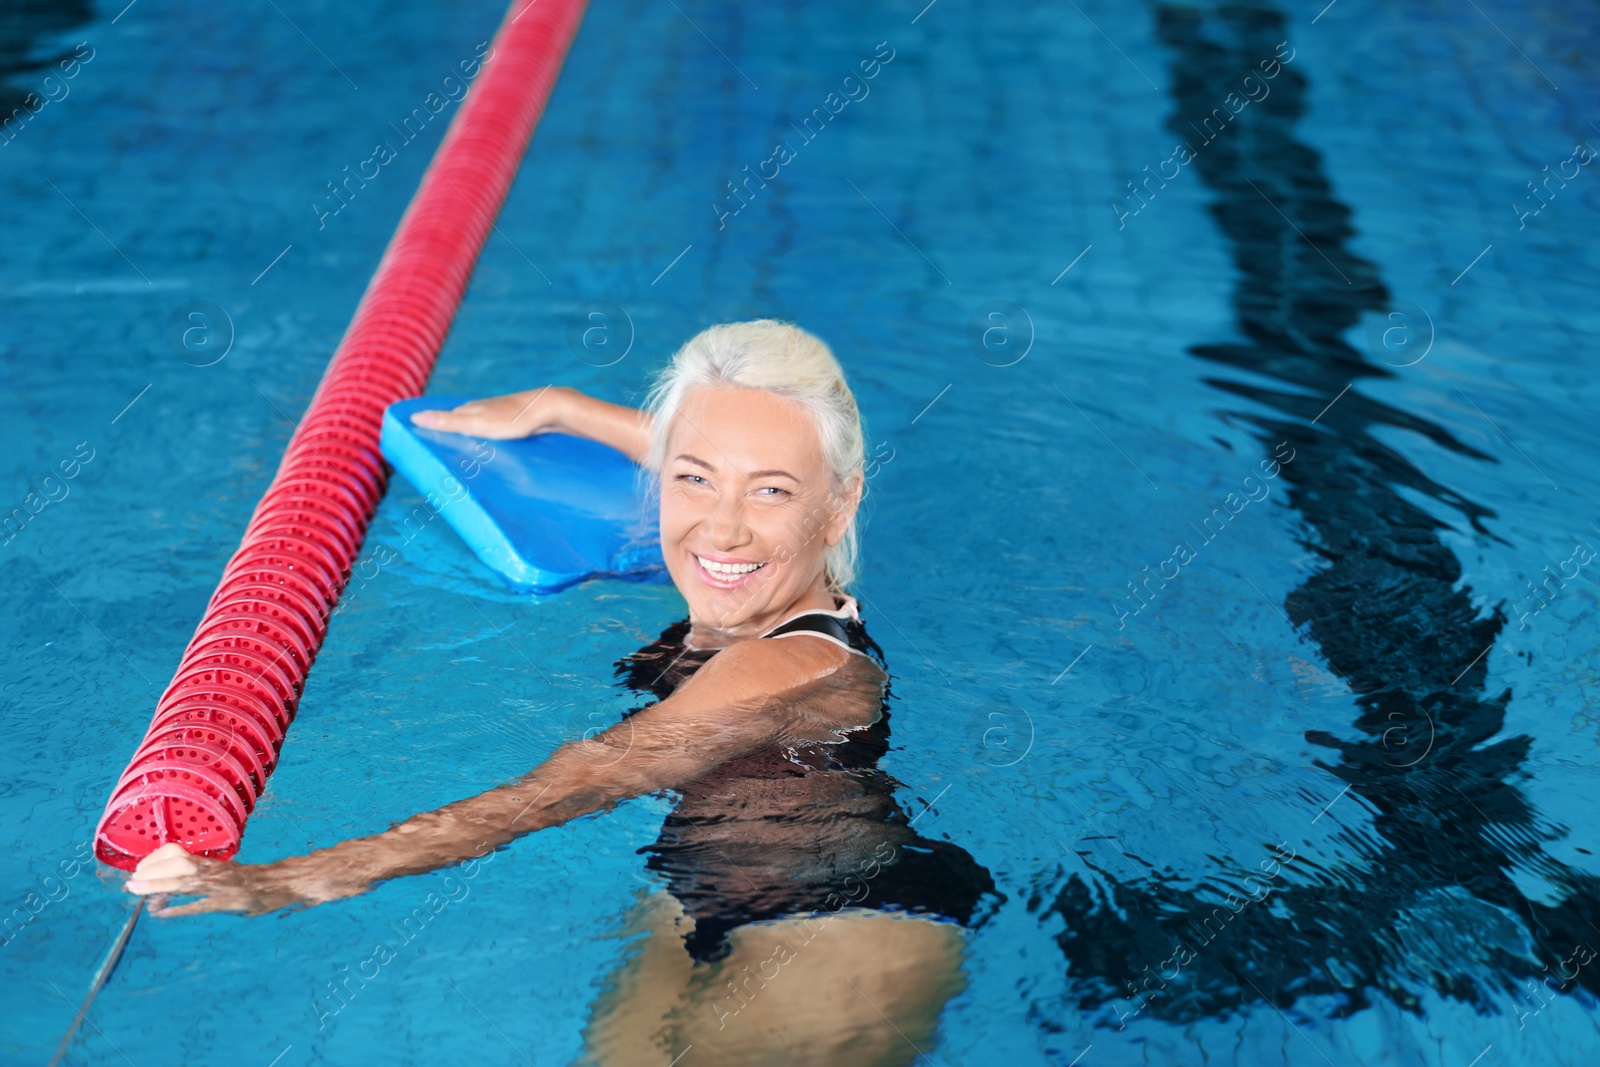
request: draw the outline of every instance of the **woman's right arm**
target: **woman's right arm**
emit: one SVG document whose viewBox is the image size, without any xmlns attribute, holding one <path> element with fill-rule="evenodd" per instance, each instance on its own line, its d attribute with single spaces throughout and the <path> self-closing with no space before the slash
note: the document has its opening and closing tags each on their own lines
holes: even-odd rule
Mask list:
<svg viewBox="0 0 1600 1067">
<path fill-rule="evenodd" d="M 450 411 L 420 411 L 413 414 L 412 422 L 421 427 L 496 439 L 522 438 L 538 433 L 558 432 L 579 436 L 602 442 L 641 464 L 650 448 L 650 416 L 642 410 L 599 400 L 572 388 L 548 386 L 538 389 L 467 402 Z"/>
<path fill-rule="evenodd" d="M 364 893 L 381 881 L 479 859 L 520 836 L 610 808 L 621 800 L 659 790 L 678 788 L 720 764 L 775 741 L 835 741 L 842 730 L 868 725 L 876 716 L 885 676 L 873 663 L 823 642 L 746 640 L 722 650 L 667 698 L 593 737 L 563 744 L 535 769 L 516 780 L 433 811 L 417 814 L 385 831 L 265 864 L 239 864 L 192 856 L 173 843 L 142 860 L 126 889 L 139 894 L 187 894 L 205 899 L 157 913 L 176 915 L 235 909 L 255 914 L 297 904 L 312 904 Z"/>
</svg>

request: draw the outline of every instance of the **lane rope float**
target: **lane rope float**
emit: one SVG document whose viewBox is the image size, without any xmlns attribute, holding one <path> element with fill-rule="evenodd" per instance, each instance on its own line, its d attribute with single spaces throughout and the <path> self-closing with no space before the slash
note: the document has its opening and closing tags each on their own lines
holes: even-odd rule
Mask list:
<svg viewBox="0 0 1600 1067">
<path fill-rule="evenodd" d="M 97 858 L 126 871 L 164 843 L 175 842 L 195 854 L 226 860 L 237 852 L 247 818 L 266 787 L 310 669 L 388 479 L 378 445 L 384 409 L 397 400 L 419 395 L 436 361 L 475 264 L 543 110 L 581 19 L 586 0 L 513 0 L 477 80 L 448 129 L 378 266 L 268 489 L 253 514 L 140 744 L 114 788 L 96 832 Z"/>
</svg>

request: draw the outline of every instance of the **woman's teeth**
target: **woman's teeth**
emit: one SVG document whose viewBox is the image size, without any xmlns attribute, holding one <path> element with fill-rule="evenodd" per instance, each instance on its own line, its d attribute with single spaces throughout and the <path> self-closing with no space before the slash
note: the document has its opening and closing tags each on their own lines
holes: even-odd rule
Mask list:
<svg viewBox="0 0 1600 1067">
<path fill-rule="evenodd" d="M 696 556 L 697 560 L 701 567 L 714 576 L 725 579 L 736 578 L 753 572 L 765 566 L 765 563 L 748 563 L 730 564 L 717 562 Z"/>
</svg>

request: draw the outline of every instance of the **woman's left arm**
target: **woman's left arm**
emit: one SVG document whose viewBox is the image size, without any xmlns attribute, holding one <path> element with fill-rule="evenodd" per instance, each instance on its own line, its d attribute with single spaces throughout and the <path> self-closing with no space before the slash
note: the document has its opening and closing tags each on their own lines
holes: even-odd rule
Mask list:
<svg viewBox="0 0 1600 1067">
<path fill-rule="evenodd" d="M 138 894 L 190 894 L 204 899 L 152 913 L 174 915 L 226 909 L 258 914 L 293 904 L 313 904 L 366 892 L 380 881 L 470 861 L 522 835 L 614 806 L 621 800 L 690 782 L 719 764 L 780 737 L 802 737 L 860 723 L 819 721 L 817 708 L 832 708 L 847 718 L 860 717 L 870 700 L 807 700 L 807 696 L 838 686 L 841 667 L 858 658 L 823 641 L 743 641 L 718 653 L 664 701 L 635 714 L 591 739 L 564 744 L 529 774 L 481 794 L 412 817 L 382 833 L 266 864 L 250 865 L 191 856 L 172 843 L 142 860 L 126 888 Z"/>
</svg>

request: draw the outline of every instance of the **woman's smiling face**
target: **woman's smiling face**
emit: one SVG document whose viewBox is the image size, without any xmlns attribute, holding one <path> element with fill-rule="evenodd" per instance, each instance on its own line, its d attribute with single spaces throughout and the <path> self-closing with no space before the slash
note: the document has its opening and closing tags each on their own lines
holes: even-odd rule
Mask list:
<svg viewBox="0 0 1600 1067">
<path fill-rule="evenodd" d="M 859 498 L 859 478 L 845 492 L 836 492 L 812 415 L 799 403 L 759 389 L 729 386 L 694 389 L 685 399 L 671 425 L 661 471 L 661 543 L 668 571 L 687 602 L 695 628 L 731 638 L 755 637 L 800 607 L 833 606 L 826 598 L 825 551 L 845 534 Z"/>
</svg>

